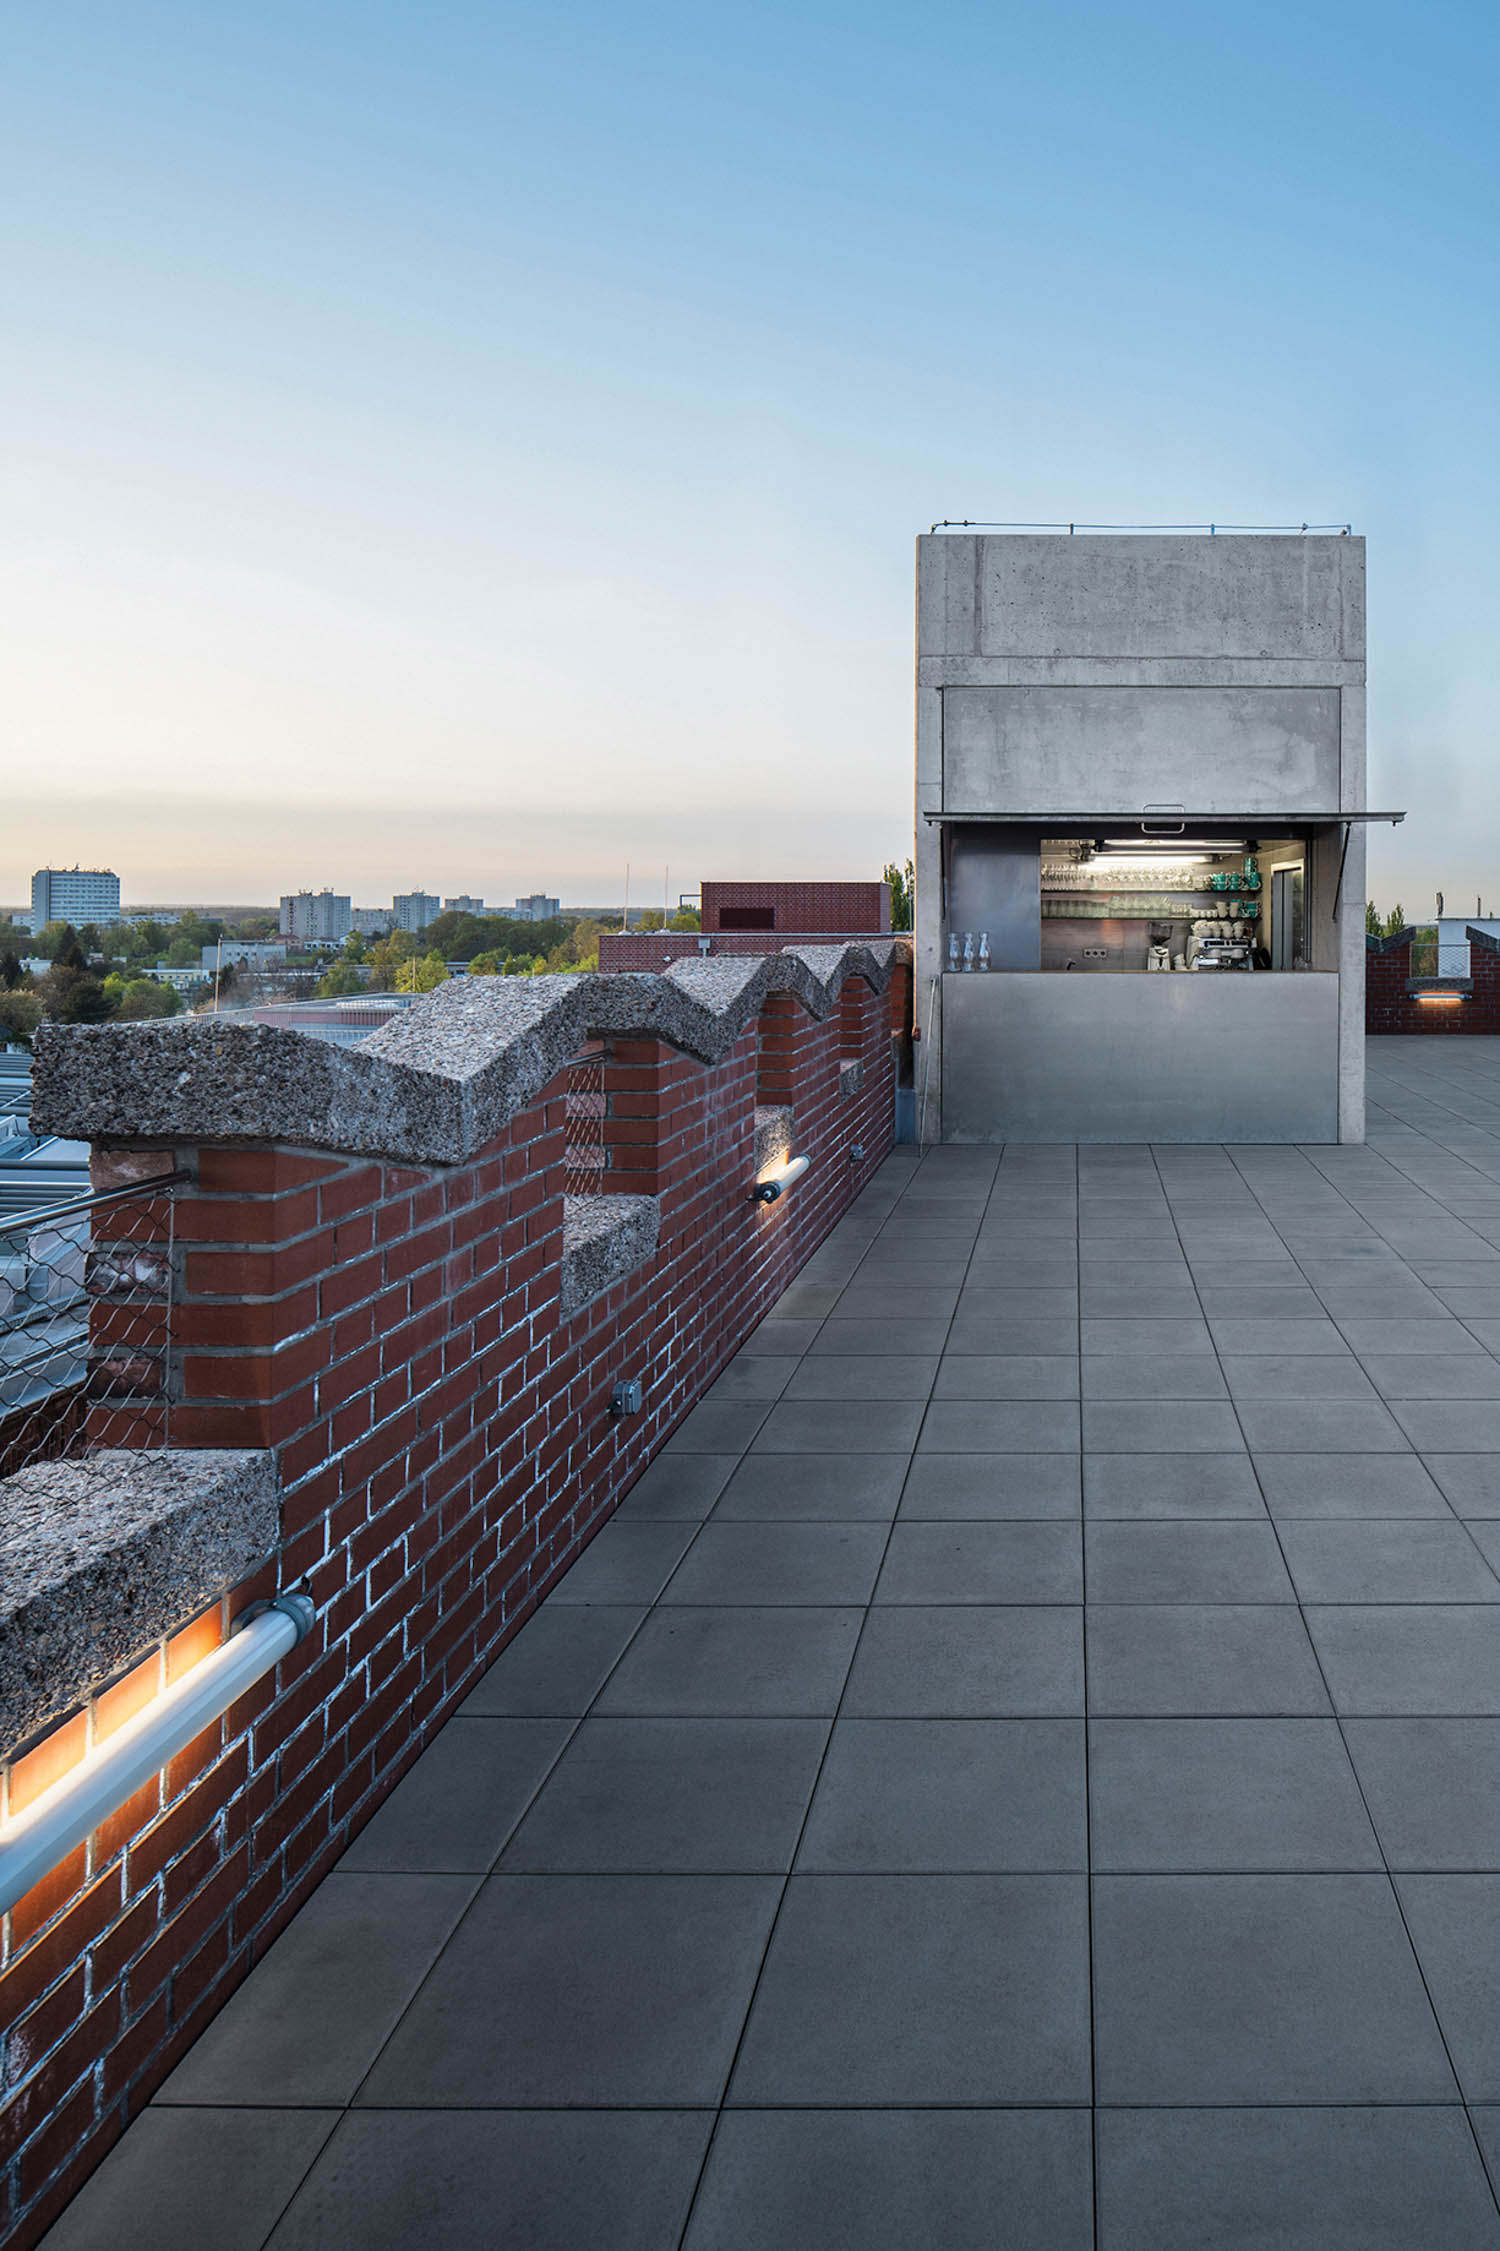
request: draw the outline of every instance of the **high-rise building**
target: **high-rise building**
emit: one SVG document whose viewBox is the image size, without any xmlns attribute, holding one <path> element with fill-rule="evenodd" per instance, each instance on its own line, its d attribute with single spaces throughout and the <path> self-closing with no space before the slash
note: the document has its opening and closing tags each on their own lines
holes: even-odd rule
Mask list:
<svg viewBox="0 0 1500 2251">
<path fill-rule="evenodd" d="M 327 888 L 316 894 L 307 891 L 281 896 L 279 926 L 281 936 L 316 944 L 339 944 L 348 936 L 351 928 L 351 901 L 348 895 L 337 895 Z"/>
<path fill-rule="evenodd" d="M 444 912 L 456 912 L 476 916 L 483 916 L 485 912 L 485 905 L 482 899 L 468 895 L 460 895 L 442 900 Z"/>
<path fill-rule="evenodd" d="M 352 908 L 351 913 L 351 930 L 365 936 L 379 936 L 389 933 L 394 925 L 393 910 L 389 907 L 377 908 Z"/>
<path fill-rule="evenodd" d="M 407 894 L 396 894 L 393 899 L 393 916 L 396 929 L 417 935 L 436 920 L 440 910 L 440 898 L 421 891 L 414 891 Z"/>
<path fill-rule="evenodd" d="M 32 878 L 30 925 L 34 935 L 51 922 L 68 922 L 76 928 L 88 923 L 109 925 L 120 920 L 120 879 L 112 870 L 69 868 L 37 870 Z"/>
<path fill-rule="evenodd" d="M 514 918 L 529 921 L 542 921 L 558 917 L 561 912 L 560 900 L 541 894 L 534 894 L 515 900 Z"/>
</svg>

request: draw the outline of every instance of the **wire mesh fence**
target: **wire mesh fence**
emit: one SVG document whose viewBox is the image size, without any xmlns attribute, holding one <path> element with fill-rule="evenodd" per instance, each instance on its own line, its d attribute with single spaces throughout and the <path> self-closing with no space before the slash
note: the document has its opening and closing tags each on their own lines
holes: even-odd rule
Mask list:
<svg viewBox="0 0 1500 2251">
<path fill-rule="evenodd" d="M 603 1042 L 592 1042 L 568 1065 L 566 1083 L 566 1130 L 564 1190 L 565 1197 L 589 1196 L 601 1193 L 605 1163 L 604 1134 L 605 1103 Z"/>
<path fill-rule="evenodd" d="M 0 1478 L 34 1462 L 88 1454 L 102 1448 L 164 1446 L 170 1436 L 168 1362 L 172 1301 L 172 1183 L 159 1180 L 99 1196 L 90 1196 L 0 1222 Z"/>
</svg>

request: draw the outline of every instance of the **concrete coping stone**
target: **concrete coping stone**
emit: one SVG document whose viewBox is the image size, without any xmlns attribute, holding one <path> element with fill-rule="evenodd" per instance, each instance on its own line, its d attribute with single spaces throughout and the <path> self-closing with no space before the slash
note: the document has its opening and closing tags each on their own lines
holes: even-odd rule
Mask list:
<svg viewBox="0 0 1500 2251">
<path fill-rule="evenodd" d="M 664 972 L 451 979 L 352 1048 L 337 1048 L 302 1032 L 217 1015 L 98 1026 L 43 1025 L 36 1036 L 31 1117 L 34 1129 L 108 1143 L 234 1142 L 277 1143 L 424 1165 L 460 1164 L 494 1139 L 592 1037 L 636 1034 L 657 1039 L 710 1066 L 724 1058 L 773 992 L 792 991 L 816 1020 L 829 1016 L 846 981 L 856 977 L 884 992 L 897 962 L 912 958 L 905 936 L 794 948 L 762 956 L 714 956 L 681 960 Z"/>
<path fill-rule="evenodd" d="M 0 1755 L 8 1755 L 142 1657 L 155 1641 L 176 1631 L 276 1552 L 279 1540 L 280 1491 L 271 1455 L 253 1450 L 108 1450 L 68 1460 L 34 1464 L 0 1482 Z"/>
<path fill-rule="evenodd" d="M 660 1203 L 658 1197 L 620 1193 L 564 1197 L 562 1270 L 559 1300 L 564 1318 L 570 1317 L 654 1255 L 659 1241 Z"/>
<path fill-rule="evenodd" d="M 793 1154 L 794 1112 L 790 1105 L 758 1105 L 754 1113 L 755 1132 L 754 1171 L 757 1178 L 770 1165 L 783 1162 Z"/>
</svg>

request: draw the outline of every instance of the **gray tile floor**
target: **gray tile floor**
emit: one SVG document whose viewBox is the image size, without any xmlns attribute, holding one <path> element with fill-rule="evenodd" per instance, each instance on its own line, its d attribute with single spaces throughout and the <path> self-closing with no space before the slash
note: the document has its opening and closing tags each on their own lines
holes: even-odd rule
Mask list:
<svg viewBox="0 0 1500 2251">
<path fill-rule="evenodd" d="M 1500 1042 L 1438 1038 L 1373 1042 L 1367 1148 L 1029 1148 L 896 1154 L 559 1589 L 509 1649 L 48 2238 L 51 2251 L 369 2251 L 430 2244 L 534 2251 L 1083 2250 L 1500 2251 L 1500 1641 Z"/>
</svg>

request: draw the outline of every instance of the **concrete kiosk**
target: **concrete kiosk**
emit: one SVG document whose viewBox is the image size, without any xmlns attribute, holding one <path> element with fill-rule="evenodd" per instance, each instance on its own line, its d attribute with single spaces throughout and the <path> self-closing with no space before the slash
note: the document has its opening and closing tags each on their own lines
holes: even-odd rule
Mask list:
<svg viewBox="0 0 1500 2251">
<path fill-rule="evenodd" d="M 1326 1142 L 1363 1140 L 1364 823 L 1365 793 L 1364 541 L 1351 536 L 982 534 L 938 532 L 918 540 L 916 1013 L 923 1037 L 918 1132 L 925 1142 Z"/>
</svg>

